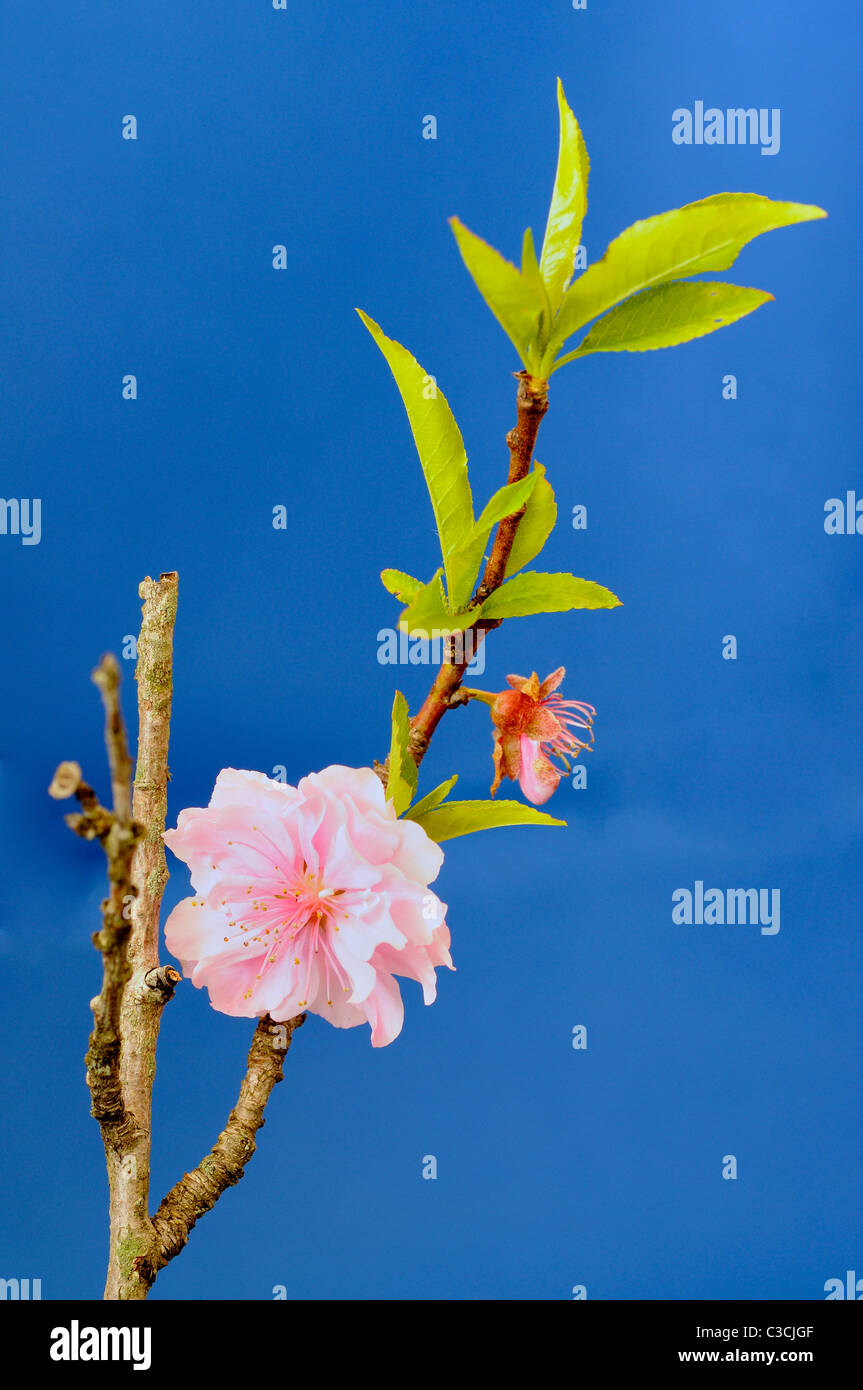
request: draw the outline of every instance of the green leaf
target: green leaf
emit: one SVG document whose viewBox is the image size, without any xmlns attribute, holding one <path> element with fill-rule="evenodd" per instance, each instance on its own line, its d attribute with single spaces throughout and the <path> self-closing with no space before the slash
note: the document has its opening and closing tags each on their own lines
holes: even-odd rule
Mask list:
<svg viewBox="0 0 863 1390">
<path fill-rule="evenodd" d="M 693 281 L 676 281 L 641 293 L 626 300 L 596 322 L 577 350 L 555 363 L 553 370 L 567 361 L 596 352 L 625 351 L 642 351 L 672 346 L 703 336 L 738 320 L 775 297 L 766 292 L 717 282 Z"/>
<path fill-rule="evenodd" d="M 399 625 L 406 624 L 409 630 L 437 625 L 440 617 L 448 617 L 445 592 L 442 577 L 443 569 L 438 569 L 430 581 L 422 585 L 400 616 Z"/>
<path fill-rule="evenodd" d="M 520 521 L 505 572 L 505 577 L 510 577 L 529 563 L 541 552 L 556 523 L 557 511 L 554 492 L 547 480 L 544 466 L 534 460 L 533 470 L 538 476 L 536 486 L 528 501 L 524 515 Z"/>
<path fill-rule="evenodd" d="M 721 193 L 633 224 L 612 241 L 601 260 L 594 263 L 572 285 L 566 293 L 552 333 L 546 359 L 574 332 L 629 296 L 664 283 L 701 273 L 725 270 L 731 266 L 746 243 L 769 230 L 827 216 L 823 210 L 815 206 L 775 201 L 757 194 Z"/>
<path fill-rule="evenodd" d="M 484 532 L 487 539 L 493 526 L 505 517 L 512 515 L 526 505 L 538 481 L 538 476 L 530 472 L 526 477 L 503 486 L 495 493 L 486 505 L 466 542 Z"/>
<path fill-rule="evenodd" d="M 473 801 L 451 802 L 437 807 L 415 818 L 430 837 L 438 842 L 486 829 L 516 825 L 532 825 L 565 826 L 566 822 L 555 818 L 530 806 L 514 801 L 477 800 Z"/>
<path fill-rule="evenodd" d="M 440 805 L 446 798 L 458 779 L 458 773 L 450 778 L 431 791 L 427 795 L 417 802 L 405 813 L 403 819 L 414 820 Z"/>
<path fill-rule="evenodd" d="M 531 228 L 526 228 L 523 238 L 521 273 L 524 279 L 528 282 L 543 305 L 543 313 L 539 335 L 541 347 L 547 340 L 554 315 L 545 281 L 540 271 Z"/>
<path fill-rule="evenodd" d="M 452 612 L 448 607 L 441 577 L 442 571 L 438 570 L 431 580 L 421 588 L 412 602 L 399 616 L 399 626 L 405 625 L 409 632 L 421 632 L 430 636 L 435 632 L 442 634 L 466 629 L 474 624 L 480 616 L 480 607 L 459 613 Z"/>
<path fill-rule="evenodd" d="M 392 731 L 388 767 L 386 798 L 392 802 L 398 816 L 409 806 L 417 784 L 418 769 L 409 751 L 410 723 L 407 703 L 402 693 L 396 691 L 392 709 Z"/>
<path fill-rule="evenodd" d="M 473 525 L 473 511 L 465 448 L 460 432 L 446 400 L 434 381 L 403 346 L 385 336 L 379 326 L 359 308 L 358 313 L 386 359 L 401 394 L 425 477 L 435 516 L 445 571 L 449 584 L 451 555 L 459 546 Z"/>
<path fill-rule="evenodd" d="M 454 608 L 464 607 L 469 601 L 491 531 L 503 518 L 519 511 L 526 505 L 538 481 L 539 475 L 531 472 L 524 479 L 503 486 L 492 497 L 457 553 L 453 556 L 454 586 L 449 594 Z"/>
<path fill-rule="evenodd" d="M 547 574 L 528 571 L 509 579 L 486 599 L 482 606 L 482 617 L 487 618 L 503 618 L 541 613 L 559 612 L 577 608 L 596 609 L 620 606 L 621 601 L 607 589 L 597 583 L 565 573 Z"/>
<path fill-rule="evenodd" d="M 575 255 L 581 239 L 582 226 L 587 207 L 587 192 L 589 161 L 584 139 L 576 118 L 567 103 L 562 83 L 558 77 L 557 89 L 560 123 L 559 153 L 555 181 L 543 245 L 540 267 L 554 312 L 558 310 L 572 275 Z"/>
<path fill-rule="evenodd" d="M 402 602 L 406 604 L 411 604 L 424 586 L 422 581 L 396 569 L 387 568 L 382 571 L 380 577 L 385 588 Z"/>
<path fill-rule="evenodd" d="M 527 279 L 522 276 L 514 265 L 506 260 L 492 247 L 473 233 L 455 216 L 450 221 L 461 255 L 483 298 L 512 342 L 526 370 L 537 365 L 530 350 L 540 330 L 543 301 Z"/>
</svg>

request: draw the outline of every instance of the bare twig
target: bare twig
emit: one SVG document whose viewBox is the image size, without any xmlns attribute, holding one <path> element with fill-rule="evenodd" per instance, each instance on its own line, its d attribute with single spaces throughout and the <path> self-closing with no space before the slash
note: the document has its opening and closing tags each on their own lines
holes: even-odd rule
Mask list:
<svg viewBox="0 0 863 1390">
<path fill-rule="evenodd" d="M 163 844 L 167 797 L 169 733 L 172 691 L 173 630 L 177 603 L 177 574 L 169 573 L 140 584 L 143 618 L 138 644 L 138 755 L 133 795 L 129 784 L 132 770 L 119 698 L 120 668 L 114 656 L 105 656 L 92 676 L 102 695 L 106 716 L 105 733 L 113 792 L 113 810 L 104 808 L 74 762 L 61 763 L 48 790 L 56 800 L 76 796 L 82 809 L 65 820 L 84 839 L 99 839 L 107 856 L 110 894 L 103 904 L 103 926 L 93 939 L 103 956 L 103 989 L 92 1002 L 95 1023 L 87 1056 L 87 1078 L 104 1142 L 110 1189 L 110 1249 L 105 1299 L 145 1299 L 158 1271 L 182 1249 L 194 1224 L 243 1173 L 244 1165 L 253 1153 L 269 1095 L 279 1079 L 292 1034 L 304 1015 L 282 1025 L 263 1019 L 256 1028 L 238 1101 L 211 1153 L 166 1196 L 153 1219 L 149 1215 L 152 1089 L 161 1012 L 181 977 L 173 967 L 158 964 L 159 918 L 163 891 L 168 875 Z"/>
<path fill-rule="evenodd" d="M 105 654 L 92 676 L 101 693 L 106 715 L 105 736 L 113 788 L 113 811 L 102 807 L 93 789 L 83 780 L 80 765 L 69 761 L 59 765 L 48 792 L 56 800 L 76 795 L 82 810 L 65 817 L 67 824 L 84 839 L 99 839 L 106 854 L 110 892 L 102 904 L 102 928 L 92 938 L 103 957 L 103 978 L 101 992 L 91 1002 L 95 1022 L 86 1057 L 87 1081 L 91 1094 L 91 1113 L 99 1121 L 106 1152 L 121 1149 L 135 1127 L 124 1106 L 120 1076 L 120 1017 L 124 991 L 130 975 L 128 947 L 130 928 L 126 909 L 132 898 L 131 863 L 138 831 L 131 818 L 130 762 L 119 696 L 120 672 L 116 657 Z"/>
<path fill-rule="evenodd" d="M 122 824 L 128 824 L 132 818 L 132 809 L 130 783 L 132 774 L 132 762 L 129 752 L 119 695 L 121 680 L 119 666 L 115 657 L 107 655 L 92 673 L 92 679 L 102 694 L 106 717 L 105 738 L 111 775 L 114 816 Z"/>
<path fill-rule="evenodd" d="M 305 1014 L 286 1023 L 277 1024 L 267 1017 L 260 1020 L 254 1033 L 246 1070 L 237 1101 L 224 1129 L 210 1152 L 192 1172 L 186 1173 L 162 1201 L 153 1219 L 157 1239 L 156 1269 L 163 1267 L 183 1249 L 196 1222 L 213 1207 L 224 1191 L 243 1177 L 244 1167 L 256 1150 L 255 1136 L 264 1123 L 264 1111 L 273 1088 L 283 1079 L 283 1064 L 294 1030 L 304 1022 Z"/>
<path fill-rule="evenodd" d="M 158 963 L 159 916 L 162 895 L 169 876 L 162 837 L 165 827 L 167 807 L 168 755 L 172 694 L 173 632 L 177 606 L 177 573 L 164 573 L 157 582 L 146 577 L 138 589 L 144 602 L 136 672 L 138 687 L 139 734 L 132 814 L 144 827 L 144 837 L 135 854 L 133 877 L 139 891 L 133 912 L 133 941 L 130 954 L 136 967 L 149 969 Z"/>
<path fill-rule="evenodd" d="M 110 1249 L 105 1298 L 126 1300 L 145 1298 L 154 1278 L 156 1237 L 148 1212 L 150 1167 L 152 1091 L 162 1007 L 174 991 L 164 987 L 177 972 L 159 976 L 158 945 L 159 914 L 163 889 L 168 876 L 162 839 L 165 823 L 168 771 L 167 760 L 172 688 L 173 631 L 177 601 L 177 574 L 168 572 L 157 581 L 145 578 L 138 591 L 144 601 L 137 664 L 139 731 L 132 814 L 142 829 L 131 862 L 131 927 L 128 940 L 129 981 L 123 995 L 120 1017 L 120 1081 L 124 1106 L 133 1123 L 120 1150 L 107 1153 L 110 1194 Z"/>
</svg>

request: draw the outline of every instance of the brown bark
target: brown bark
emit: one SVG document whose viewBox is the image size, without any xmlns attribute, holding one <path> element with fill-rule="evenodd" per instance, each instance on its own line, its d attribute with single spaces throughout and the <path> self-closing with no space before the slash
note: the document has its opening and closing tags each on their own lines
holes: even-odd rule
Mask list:
<svg viewBox="0 0 863 1390">
<path fill-rule="evenodd" d="M 168 754 L 172 692 L 173 632 L 177 601 L 177 574 L 170 573 L 142 583 L 138 592 L 144 601 L 137 667 L 139 726 L 138 753 L 133 795 L 130 782 L 132 768 L 119 699 L 120 669 L 115 657 L 106 655 L 92 676 L 101 692 L 106 714 L 106 741 L 113 793 L 113 810 L 104 808 L 74 762 L 63 762 L 56 771 L 48 793 L 57 800 L 76 795 L 82 810 L 65 817 L 71 828 L 84 839 L 99 839 L 107 856 L 110 894 L 103 904 L 102 929 L 92 939 L 104 958 L 102 992 L 92 1002 L 94 1027 L 87 1056 L 87 1077 L 94 1115 L 100 1122 L 109 1179 L 110 1243 L 105 1299 L 144 1300 L 159 1270 L 184 1247 L 191 1229 L 229 1186 L 239 1181 L 252 1154 L 270 1093 L 282 1076 L 283 1063 L 293 1032 L 305 1015 L 280 1025 L 264 1018 L 257 1025 L 237 1103 L 211 1152 L 167 1194 L 153 1218 L 149 1215 L 152 1093 L 158 1035 L 163 1005 L 171 998 L 181 975 L 158 962 L 159 924 L 162 895 L 168 876 L 163 839 L 167 806 Z"/>
<path fill-rule="evenodd" d="M 102 991 L 90 1002 L 95 1020 L 85 1061 L 87 1082 L 91 1095 L 91 1112 L 100 1125 L 106 1153 L 121 1150 L 135 1128 L 124 1104 L 120 1075 L 120 1021 L 123 996 L 130 974 L 128 951 L 130 929 L 127 910 L 132 897 L 131 863 L 139 827 L 132 823 L 129 782 L 131 765 L 120 703 L 120 669 L 115 657 L 107 654 L 91 676 L 101 693 L 106 715 L 105 738 L 112 783 L 113 810 L 103 808 L 92 788 L 83 780 L 79 764 L 67 761 L 58 767 L 48 792 L 56 800 L 76 795 L 82 811 L 65 816 L 66 824 L 85 840 L 98 839 L 106 855 L 110 894 L 102 903 L 102 928 L 92 938 L 103 959 Z"/>
<path fill-rule="evenodd" d="M 131 1127 L 121 1147 L 107 1150 L 110 1197 L 110 1249 L 105 1299 L 145 1299 L 154 1278 L 156 1237 L 148 1211 L 151 1139 L 151 1111 L 157 1041 L 163 1005 L 170 996 L 160 984 L 149 984 L 147 976 L 158 969 L 158 939 L 161 898 L 168 875 L 162 838 L 165 826 L 168 772 L 167 757 L 171 706 L 173 630 L 177 603 L 177 575 L 169 572 L 156 581 L 146 578 L 138 590 L 144 602 L 137 663 L 139 730 L 132 813 L 142 830 L 131 863 L 131 926 L 127 950 L 129 975 L 120 1010 L 120 1086 Z"/>
<path fill-rule="evenodd" d="M 183 1249 L 196 1222 L 212 1208 L 226 1189 L 240 1181 L 246 1164 L 255 1152 L 257 1131 L 265 1124 L 264 1111 L 274 1086 L 283 1080 L 283 1065 L 294 1030 L 304 1022 L 305 1014 L 286 1023 L 277 1024 L 267 1017 L 260 1020 L 254 1033 L 246 1070 L 237 1101 L 222 1132 L 210 1152 L 192 1172 L 186 1173 L 164 1198 L 153 1218 L 156 1241 L 155 1269 L 161 1268 Z"/>
</svg>

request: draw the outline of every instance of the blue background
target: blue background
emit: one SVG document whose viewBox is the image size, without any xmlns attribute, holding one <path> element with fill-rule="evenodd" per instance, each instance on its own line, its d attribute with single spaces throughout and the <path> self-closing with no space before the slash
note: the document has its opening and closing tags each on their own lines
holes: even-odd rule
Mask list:
<svg viewBox="0 0 863 1390">
<path fill-rule="evenodd" d="M 570 821 L 567 831 L 506 830 L 450 843 L 438 888 L 448 904 L 457 973 L 442 972 L 433 1009 L 408 981 L 406 1028 L 392 1047 L 372 1051 L 367 1028 L 339 1032 L 313 1016 L 295 1040 L 252 1167 L 159 1278 L 154 1298 L 326 1297 L 568 1298 L 583 1283 L 590 1298 L 823 1298 L 825 1280 L 863 1266 L 860 1211 L 861 575 L 862 538 L 824 535 L 824 500 L 863 486 L 859 460 L 860 185 L 855 166 L 862 18 L 853 3 L 605 3 L 340 3 L 73 3 L 5 9 L 2 181 L 8 199 L 2 261 L 3 496 L 43 498 L 42 544 L 0 536 L 5 704 L 2 759 L 3 1211 L 0 1275 L 42 1278 L 44 1298 L 101 1295 L 106 1242 L 104 1161 L 82 1074 L 99 961 L 90 944 L 105 883 L 102 854 L 72 837 L 44 792 L 57 761 L 74 757 L 107 797 L 99 702 L 88 672 L 138 626 L 141 577 L 180 571 L 170 813 L 205 803 L 220 767 L 287 768 L 290 781 L 332 762 L 364 764 L 385 753 L 394 685 L 417 707 L 430 672 L 378 664 L 377 634 L 399 611 L 376 577 L 385 564 L 429 575 L 436 565 L 433 520 L 402 408 L 385 364 L 352 309 L 360 304 L 437 376 L 465 436 L 478 502 L 503 482 L 517 360 L 465 273 L 445 218 L 454 213 L 514 259 L 525 224 L 543 232 L 557 149 L 556 74 L 584 128 L 593 166 L 584 238 L 591 260 L 633 220 L 727 188 L 821 204 L 831 217 L 759 238 L 723 278 L 772 290 L 777 302 L 697 344 L 647 355 L 597 355 L 555 375 L 538 447 L 561 508 L 543 563 L 609 584 L 623 609 L 516 620 L 490 637 L 484 687 L 501 688 L 506 672 L 569 668 L 564 693 L 597 706 L 597 745 L 584 791 L 563 783 L 551 807 Z M 237 1093 L 252 1025 L 211 1011 L 206 995 L 184 984 L 164 1017 L 155 1098 L 153 1202 L 211 1146 Z M 672 144 L 671 112 L 704 104 L 782 108 L 781 152 Z M 671 892 L 695 883 L 781 889 L 782 931 L 672 924 Z M 462 795 L 485 796 L 493 770 L 487 712 L 477 706 L 447 716 L 421 772 L 423 790 L 458 770 Z M 165 910 L 188 891 L 186 869 L 174 860 Z M 123 374 L 138 376 L 139 400 L 121 400 Z M 288 245 L 290 270 L 272 270 L 274 244 Z M 125 663 L 125 707 L 134 721 L 132 662 Z M 723 1155 L 738 1157 L 738 1181 L 721 1179 Z M 139 120 L 137 143 L 120 138 L 126 113 Z M 737 374 L 739 399 L 722 400 L 724 374 Z M 272 529 L 275 505 L 289 506 L 289 530 Z M 585 533 L 569 524 L 576 503 L 589 508 Z M 737 635 L 738 660 L 721 659 L 724 635 Z M 588 1026 L 588 1050 L 572 1050 L 574 1025 Z M 438 140 L 421 138 L 424 115 L 437 115 Z M 438 1157 L 437 1181 L 420 1176 L 425 1154 Z"/>
</svg>

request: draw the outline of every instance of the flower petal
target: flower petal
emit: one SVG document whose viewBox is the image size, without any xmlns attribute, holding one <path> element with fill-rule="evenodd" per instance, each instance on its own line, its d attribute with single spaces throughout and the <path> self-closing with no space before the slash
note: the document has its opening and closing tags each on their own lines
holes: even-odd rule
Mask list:
<svg viewBox="0 0 863 1390">
<path fill-rule="evenodd" d="M 398 984 L 391 975 L 379 973 L 375 990 L 369 995 L 364 1004 L 366 1015 L 372 1027 L 371 1043 L 373 1047 L 386 1046 L 398 1036 L 403 1026 L 404 1008 Z"/>
<path fill-rule="evenodd" d="M 524 795 L 535 805 L 541 805 L 549 799 L 559 784 L 561 774 L 541 751 L 540 744 L 536 741 L 523 737 L 521 741 L 521 758 L 519 780 Z"/>
<path fill-rule="evenodd" d="M 565 667 L 561 666 L 545 678 L 540 686 L 539 693 L 539 698 L 543 700 L 560 686 L 565 676 Z"/>
</svg>

